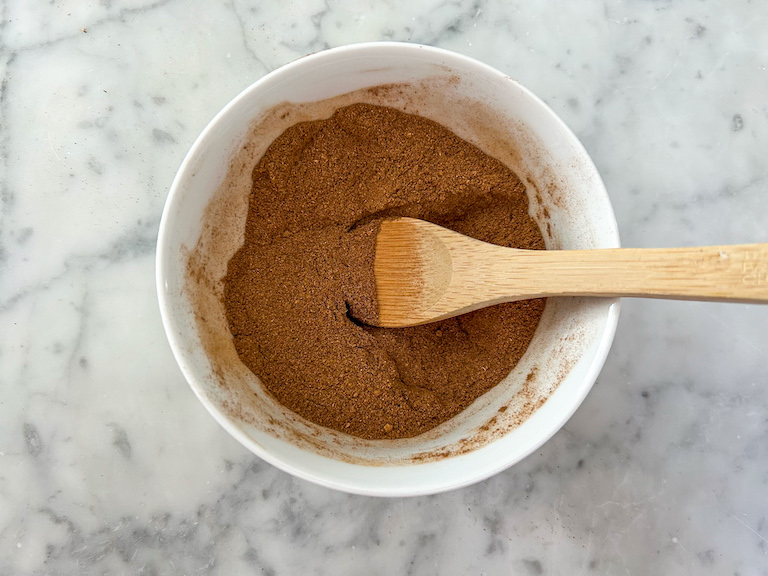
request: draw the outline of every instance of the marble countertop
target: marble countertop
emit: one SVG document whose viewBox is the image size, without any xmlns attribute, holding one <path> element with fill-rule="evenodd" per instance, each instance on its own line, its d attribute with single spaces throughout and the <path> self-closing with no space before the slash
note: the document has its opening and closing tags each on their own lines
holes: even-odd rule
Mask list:
<svg viewBox="0 0 768 576">
<path fill-rule="evenodd" d="M 759 2 L 537 2 L 414 0 L 406 3 L 342 0 L 235 0 L 225 3 L 174 0 L 4 1 L 0 31 L 0 575 L 65 574 L 475 574 L 765 574 L 768 569 L 768 307 L 651 301 L 625 301 L 613 349 L 593 391 L 557 436 L 519 465 L 472 487 L 430 497 L 388 500 L 344 495 L 297 480 L 252 456 L 215 423 L 193 395 L 175 364 L 161 326 L 154 283 L 154 249 L 161 210 L 175 171 L 196 136 L 219 109 L 251 82 L 292 59 L 324 48 L 359 41 L 388 39 L 432 44 L 476 57 L 511 75 L 543 98 L 583 141 L 606 182 L 626 246 L 663 246 L 767 241 L 768 230 L 768 6 Z"/>
</svg>

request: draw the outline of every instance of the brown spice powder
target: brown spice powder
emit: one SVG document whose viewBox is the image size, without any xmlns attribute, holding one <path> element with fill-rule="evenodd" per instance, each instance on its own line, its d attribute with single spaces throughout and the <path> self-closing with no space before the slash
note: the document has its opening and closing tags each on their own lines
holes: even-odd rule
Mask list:
<svg viewBox="0 0 768 576">
<path fill-rule="evenodd" d="M 544 308 L 544 299 L 504 304 L 428 325 L 403 329 L 385 329 L 368 326 L 356 319 L 375 316 L 376 311 L 359 306 L 371 306 L 373 290 L 371 273 L 378 222 L 388 216 L 406 216 L 424 219 L 484 241 L 517 248 L 544 249 L 541 232 L 529 215 L 525 188 L 512 171 L 435 122 L 386 107 L 358 104 L 339 109 L 330 119 L 296 124 L 275 140 L 254 169 L 244 244 L 230 261 L 224 281 L 224 303 L 236 350 L 244 364 L 257 376 L 280 403 L 317 424 L 367 439 L 402 438 L 418 435 L 453 417 L 506 377 L 528 347 Z"/>
</svg>

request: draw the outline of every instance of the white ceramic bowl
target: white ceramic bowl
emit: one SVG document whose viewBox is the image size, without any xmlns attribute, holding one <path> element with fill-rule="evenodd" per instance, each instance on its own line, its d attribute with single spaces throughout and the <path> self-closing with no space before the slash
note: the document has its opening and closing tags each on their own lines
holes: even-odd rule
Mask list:
<svg viewBox="0 0 768 576">
<path fill-rule="evenodd" d="M 225 263 L 242 241 L 250 174 L 253 164 L 275 136 L 297 121 L 328 116 L 337 106 L 356 101 L 385 104 L 434 119 L 511 167 L 527 185 L 531 214 L 540 225 L 549 249 L 603 248 L 620 246 L 616 224 L 605 188 L 591 160 L 574 135 L 544 103 L 510 77 L 468 57 L 432 47 L 395 43 L 370 43 L 337 48 L 299 59 L 263 77 L 230 102 L 209 124 L 192 147 L 177 173 L 166 203 L 159 232 L 156 269 L 161 314 L 172 350 L 190 386 L 217 421 L 252 452 L 287 472 L 325 486 L 354 493 L 383 496 L 429 494 L 471 484 L 507 468 L 541 446 L 569 419 L 593 385 L 612 342 L 619 311 L 618 300 L 563 298 L 549 300 L 534 339 L 522 360 L 505 380 L 456 417 L 418 438 L 393 441 L 366 441 L 316 426 L 278 405 L 236 356 L 219 299 Z M 253 143 L 247 152 L 242 148 L 246 140 Z"/>
</svg>

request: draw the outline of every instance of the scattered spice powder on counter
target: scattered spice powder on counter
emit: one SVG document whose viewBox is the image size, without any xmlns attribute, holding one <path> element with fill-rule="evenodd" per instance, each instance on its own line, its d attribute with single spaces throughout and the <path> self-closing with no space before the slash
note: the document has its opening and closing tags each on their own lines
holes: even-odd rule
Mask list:
<svg viewBox="0 0 768 576">
<path fill-rule="evenodd" d="M 418 435 L 453 417 L 506 377 L 528 348 L 544 308 L 544 299 L 503 304 L 428 325 L 401 329 L 372 328 L 358 319 L 376 315 L 373 276 L 360 271 L 372 269 L 376 235 L 381 219 L 392 216 L 418 217 L 485 241 L 516 248 L 545 249 L 541 232 L 529 215 L 525 187 L 511 170 L 433 121 L 385 107 L 357 104 L 337 110 L 331 118 L 297 124 L 279 136 L 254 168 L 244 244 L 229 262 L 225 280 L 224 303 L 236 349 L 241 359 L 280 403 L 314 423 L 366 439 L 404 438 Z"/>
</svg>

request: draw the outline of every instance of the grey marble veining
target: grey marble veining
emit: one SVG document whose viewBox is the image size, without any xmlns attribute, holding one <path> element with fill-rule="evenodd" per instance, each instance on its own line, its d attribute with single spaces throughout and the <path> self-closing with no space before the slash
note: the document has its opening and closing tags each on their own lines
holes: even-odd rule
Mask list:
<svg viewBox="0 0 768 576">
<path fill-rule="evenodd" d="M 254 1 L 104 0 L 97 2 L 4 1 L 0 33 L 0 574 L 522 574 L 768 574 L 768 309 L 752 306 L 626 300 L 612 353 L 590 396 L 561 432 L 522 463 L 476 486 L 426 498 L 384 500 L 345 495 L 298 481 L 251 456 L 212 421 L 186 385 L 164 339 L 154 289 L 153 256 L 159 217 L 174 172 L 197 134 L 227 101 L 266 72 L 309 52 L 353 42 L 384 39 L 427 43 L 469 54 L 510 74 L 543 98 L 582 139 L 608 185 L 625 246 L 665 246 L 768 241 L 768 8 L 761 2 L 537 2 L 414 0 L 407 3 L 349 0 Z"/>
</svg>

